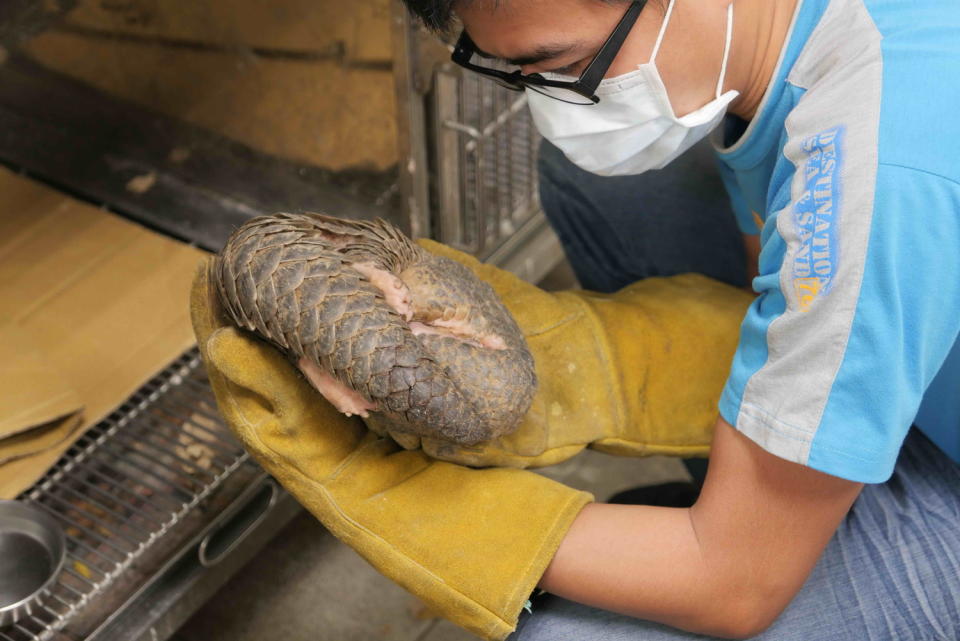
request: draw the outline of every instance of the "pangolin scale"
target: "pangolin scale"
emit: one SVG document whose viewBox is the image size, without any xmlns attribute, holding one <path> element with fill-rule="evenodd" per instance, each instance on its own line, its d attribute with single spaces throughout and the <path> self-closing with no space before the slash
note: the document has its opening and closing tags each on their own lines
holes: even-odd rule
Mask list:
<svg viewBox="0 0 960 641">
<path fill-rule="evenodd" d="M 349 221 L 317 214 L 282 214 L 254 218 L 236 230 L 215 260 L 212 274 L 221 302 L 235 324 L 268 340 L 295 362 L 304 357 L 362 396 L 374 411 L 366 422 L 394 431 L 470 445 L 514 431 L 530 405 L 536 385 L 533 360 L 518 326 L 490 287 L 457 262 L 426 252 L 386 221 Z"/>
</svg>

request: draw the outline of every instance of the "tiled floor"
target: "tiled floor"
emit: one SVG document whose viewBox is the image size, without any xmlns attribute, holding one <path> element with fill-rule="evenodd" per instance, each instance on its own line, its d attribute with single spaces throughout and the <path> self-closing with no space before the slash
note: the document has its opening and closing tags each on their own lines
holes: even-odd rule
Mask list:
<svg viewBox="0 0 960 641">
<path fill-rule="evenodd" d="M 176 641 L 257 641 L 279 639 L 286 641 L 468 641 L 477 637 L 444 620 L 433 618 L 417 599 L 382 576 L 351 549 L 328 533 L 314 518 L 304 512 L 183 626 Z M 619 458 L 588 450 L 564 463 L 536 471 L 576 488 L 589 490 L 601 501 L 623 489 L 673 480 L 690 478 L 680 460 L 657 457 L 641 459 Z M 562 265 L 541 283 L 545 288 L 556 289 L 570 286 L 574 279 L 567 265 Z"/>
</svg>

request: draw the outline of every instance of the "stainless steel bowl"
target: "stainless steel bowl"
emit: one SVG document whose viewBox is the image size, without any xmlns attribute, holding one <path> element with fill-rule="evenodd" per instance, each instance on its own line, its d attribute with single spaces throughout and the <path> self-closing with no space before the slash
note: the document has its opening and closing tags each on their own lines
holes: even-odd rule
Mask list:
<svg viewBox="0 0 960 641">
<path fill-rule="evenodd" d="M 0 501 L 0 627 L 10 625 L 22 618 L 33 613 L 47 597 L 65 562 L 65 538 L 63 530 L 56 520 L 43 510 L 30 504 L 17 501 Z"/>
</svg>

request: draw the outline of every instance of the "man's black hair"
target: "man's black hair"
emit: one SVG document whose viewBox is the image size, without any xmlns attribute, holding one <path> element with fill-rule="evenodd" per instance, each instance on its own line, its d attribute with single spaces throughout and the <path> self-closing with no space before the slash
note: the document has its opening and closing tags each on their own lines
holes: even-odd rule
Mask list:
<svg viewBox="0 0 960 641">
<path fill-rule="evenodd" d="M 453 21 L 453 15 L 452 8 L 456 0 L 404 0 L 404 2 L 411 13 L 417 17 L 429 28 L 437 32 L 448 32 Z"/>
<path fill-rule="evenodd" d="M 453 22 L 453 5 L 459 1 L 466 2 L 470 0 L 403 0 L 411 13 L 420 19 L 431 30 L 442 33 L 448 32 Z M 601 0 L 605 2 L 616 2 L 624 0 Z"/>
</svg>

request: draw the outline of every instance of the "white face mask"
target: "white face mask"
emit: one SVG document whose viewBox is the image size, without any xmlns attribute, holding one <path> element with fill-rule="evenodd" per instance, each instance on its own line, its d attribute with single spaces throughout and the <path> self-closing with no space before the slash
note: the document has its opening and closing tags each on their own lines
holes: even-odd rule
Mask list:
<svg viewBox="0 0 960 641">
<path fill-rule="evenodd" d="M 602 175 L 629 175 L 662 168 L 708 134 L 722 119 L 728 106 L 740 93 L 733 90 L 721 95 L 728 59 L 732 34 L 733 4 L 728 7 L 726 39 L 721 70 L 714 101 L 678 119 L 675 115 L 655 62 L 675 1 L 670 0 L 650 61 L 632 72 L 602 81 L 595 92 L 601 101 L 594 105 L 572 105 L 527 89 L 526 93 L 536 127 L 543 136 L 560 148 L 573 163 L 590 172 Z M 544 73 L 545 78 L 569 79 L 558 74 Z"/>
</svg>

